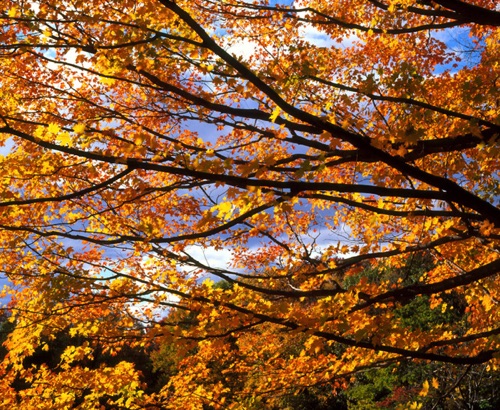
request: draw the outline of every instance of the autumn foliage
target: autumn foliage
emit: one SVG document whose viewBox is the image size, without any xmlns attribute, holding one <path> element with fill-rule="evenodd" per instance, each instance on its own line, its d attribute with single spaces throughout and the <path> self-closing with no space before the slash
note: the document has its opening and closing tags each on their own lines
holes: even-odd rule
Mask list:
<svg viewBox="0 0 500 410">
<path fill-rule="evenodd" d="M 0 269 L 7 283 L 1 296 L 13 327 L 4 344 L 6 353 L 0 368 L 0 408 L 40 409 L 71 408 L 271 408 L 279 396 L 315 386 L 339 392 L 361 371 L 404 363 L 445 363 L 460 366 L 483 364 L 491 372 L 500 364 L 499 274 L 500 268 L 499 151 L 500 13 L 494 0 L 348 0 L 255 1 L 233 0 L 43 0 L 37 1 L 3 0 L 0 15 L 0 245 Z M 155 390 L 144 384 L 144 371 L 121 352 L 134 348 L 161 356 L 168 375 Z M 418 398 L 439 390 L 440 382 L 431 375 L 415 390 Z M 34 355 L 53 352 L 63 334 L 65 343 L 51 363 L 33 360 Z"/>
</svg>

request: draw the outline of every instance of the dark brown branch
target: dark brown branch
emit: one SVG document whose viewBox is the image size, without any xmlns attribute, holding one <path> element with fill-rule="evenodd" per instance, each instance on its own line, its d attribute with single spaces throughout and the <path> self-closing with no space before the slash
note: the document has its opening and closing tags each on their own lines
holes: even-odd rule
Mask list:
<svg viewBox="0 0 500 410">
<path fill-rule="evenodd" d="M 409 286 L 401 289 L 392 290 L 376 296 L 370 297 L 365 301 L 352 308 L 350 312 L 353 312 L 364 309 L 374 304 L 391 300 L 396 301 L 406 301 L 414 298 L 419 295 L 428 295 L 435 294 L 471 284 L 485 278 L 491 277 L 497 275 L 500 271 L 500 258 L 490 263 L 479 267 L 465 274 L 459 276 L 455 276 L 436 283 Z"/>
<path fill-rule="evenodd" d="M 108 187 L 113 183 L 119 180 L 133 171 L 133 170 L 128 168 L 123 171 L 108 179 L 100 183 L 73 193 L 59 196 L 51 197 L 44 197 L 28 199 L 18 200 L 12 200 L 8 201 L 0 202 L 0 207 L 4 207 L 16 205 L 26 205 L 38 203 L 55 202 L 59 202 L 68 200 L 78 198 L 95 191 Z"/>
<path fill-rule="evenodd" d="M 420 0 L 424 4 L 430 4 L 434 3 L 444 7 L 455 12 L 462 20 L 475 23 L 481 25 L 500 26 L 500 12 L 482 7 L 459 0 Z"/>
<path fill-rule="evenodd" d="M 322 84 L 346 91 L 362 94 L 375 101 L 384 101 L 420 107 L 432 111 L 452 117 L 458 118 L 477 123 L 477 124 L 486 126 L 490 128 L 494 135 L 498 135 L 500 132 L 500 125 L 491 122 L 480 118 L 436 106 L 422 101 L 416 100 L 412 98 L 387 96 L 372 93 L 364 91 L 358 88 L 348 86 L 323 79 L 316 76 L 309 76 L 307 77 Z"/>
</svg>

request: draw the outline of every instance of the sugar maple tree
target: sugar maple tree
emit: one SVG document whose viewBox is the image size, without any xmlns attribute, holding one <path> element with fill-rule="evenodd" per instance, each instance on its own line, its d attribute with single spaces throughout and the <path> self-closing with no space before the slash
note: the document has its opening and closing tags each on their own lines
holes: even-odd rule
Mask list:
<svg viewBox="0 0 500 410">
<path fill-rule="evenodd" d="M 244 396 L 248 406 L 281 392 L 324 383 L 337 387 L 359 370 L 405 359 L 497 366 L 500 346 L 498 273 L 499 269 L 499 101 L 500 15 L 493 0 L 455 1 L 357 0 L 281 2 L 257 1 L 160 0 L 4 1 L 1 15 L 0 137 L 3 147 L 0 168 L 1 195 L 0 206 L 1 270 L 10 282 L 4 293 L 15 328 L 5 343 L 8 352 L 0 368 L 3 406 L 15 403 L 22 408 L 94 408 L 99 405 L 132 408 L 188 408 L 242 406 Z M 144 346 L 175 343 L 178 354 L 190 352 L 161 391 L 146 395 L 134 364 L 87 366 L 96 346 L 112 355 L 126 344 Z M 399 308 L 420 298 L 442 313 L 451 308 L 446 301 L 451 291 L 463 298 L 468 328 L 445 322 L 414 329 L 396 314 Z M 36 349 L 50 350 L 50 341 L 61 331 L 86 342 L 67 346 L 56 368 L 24 364 Z M 405 266 L 421 254 L 434 260 L 415 281 L 404 280 Z M 373 280 L 358 275 L 363 269 L 401 271 L 401 278 Z M 231 254 L 229 265 L 211 263 L 203 254 Z M 231 286 L 219 287 L 207 277 L 224 280 Z"/>
</svg>

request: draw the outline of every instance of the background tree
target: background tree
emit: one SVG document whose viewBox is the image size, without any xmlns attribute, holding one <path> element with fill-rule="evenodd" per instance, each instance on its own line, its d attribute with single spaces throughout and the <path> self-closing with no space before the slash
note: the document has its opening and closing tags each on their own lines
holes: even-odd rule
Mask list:
<svg viewBox="0 0 500 410">
<path fill-rule="evenodd" d="M 255 400 L 267 400 L 274 392 L 296 390 L 324 383 L 341 388 L 343 379 L 361 370 L 406 358 L 463 365 L 498 366 L 498 286 L 500 225 L 498 158 L 499 112 L 498 99 L 500 15 L 494 1 L 320 1 L 276 2 L 151 0 L 6 2 L 0 15 L 1 137 L 0 268 L 10 282 L 11 319 L 16 325 L 5 344 L 8 351 L 0 368 L 4 404 L 48 408 L 72 406 L 82 390 L 89 389 L 81 405 L 92 408 L 104 397 L 116 406 L 222 407 L 231 389 L 213 368 L 213 357 L 234 358 L 235 373 L 255 374 L 239 392 Z M 199 349 L 191 366 L 184 366 L 159 393 L 144 394 L 137 369 L 128 361 L 97 369 L 72 365 L 98 348 L 112 355 L 125 345 L 147 345 L 154 342 Z M 55 369 L 39 363 L 25 369 L 23 361 L 62 329 L 91 341 L 82 348 L 66 350 Z M 405 305 L 421 303 L 444 314 L 458 302 L 466 317 L 458 322 L 430 319 L 416 327 L 404 312 Z M 434 261 L 410 281 L 404 267 L 423 252 Z M 169 307 L 183 310 L 194 325 L 161 321 Z M 303 347 L 297 354 L 283 355 L 282 345 L 297 337 Z M 18 377 L 32 381 L 30 387 L 18 392 L 11 385 Z M 210 262 L 212 254 L 231 255 L 229 264 Z M 232 283 L 226 290 L 204 279 L 208 276 Z M 372 276 L 359 277 L 359 272 L 373 267 Z M 204 375 L 214 376 L 208 384 L 198 383 Z M 397 276 L 385 279 L 384 266 Z M 432 380 L 423 382 L 424 393 Z"/>
</svg>

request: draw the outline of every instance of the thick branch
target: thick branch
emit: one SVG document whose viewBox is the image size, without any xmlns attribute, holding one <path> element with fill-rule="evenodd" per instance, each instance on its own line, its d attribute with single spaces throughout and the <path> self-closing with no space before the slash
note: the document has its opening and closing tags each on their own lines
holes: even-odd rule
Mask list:
<svg viewBox="0 0 500 410">
<path fill-rule="evenodd" d="M 400 301 L 405 301 L 413 298 L 419 295 L 428 295 L 435 294 L 473 283 L 485 278 L 491 277 L 497 275 L 500 271 L 500 258 L 490 263 L 479 267 L 465 274 L 446 279 L 440 282 L 421 285 L 413 285 L 400 289 L 392 290 L 376 296 L 368 298 L 365 302 L 361 303 L 354 307 L 351 311 L 352 312 L 364 309 L 376 303 L 384 302 L 389 300 Z"/>
<path fill-rule="evenodd" d="M 468 21 L 482 25 L 500 26 L 500 12 L 493 10 L 491 10 L 459 0 L 423 0 L 422 4 L 430 4 L 434 3 L 442 6 L 457 13 L 463 21 Z"/>
</svg>

